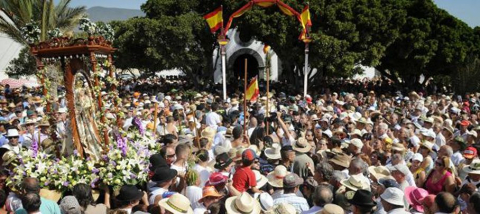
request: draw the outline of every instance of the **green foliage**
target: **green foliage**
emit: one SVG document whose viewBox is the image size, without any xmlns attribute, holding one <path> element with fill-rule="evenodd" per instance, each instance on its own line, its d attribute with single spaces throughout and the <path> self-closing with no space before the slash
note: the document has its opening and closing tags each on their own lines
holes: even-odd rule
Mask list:
<svg viewBox="0 0 480 214">
<path fill-rule="evenodd" d="M 34 75 L 36 72 L 36 61 L 34 57 L 30 54 L 30 50 L 29 47 L 25 47 L 21 49 L 21 50 L 18 57 L 12 60 L 9 65 L 6 69 L 6 74 L 17 77 L 20 76 L 25 76 Z"/>
<path fill-rule="evenodd" d="M 3 17 L 0 17 L 0 31 L 4 33 L 17 42 L 23 44 L 27 44 L 19 29 L 20 29 L 33 20 L 34 21 L 40 23 L 40 28 L 42 29 L 40 41 L 47 39 L 47 32 L 56 28 L 59 28 L 62 33 L 71 32 L 77 25 L 79 20 L 85 13 L 85 7 L 75 7 L 73 8 L 69 6 L 71 0 L 60 0 L 56 6 L 52 0 L 22 0 L 20 1 L 0 1 L 0 7 L 8 16 L 7 18 Z"/>
</svg>

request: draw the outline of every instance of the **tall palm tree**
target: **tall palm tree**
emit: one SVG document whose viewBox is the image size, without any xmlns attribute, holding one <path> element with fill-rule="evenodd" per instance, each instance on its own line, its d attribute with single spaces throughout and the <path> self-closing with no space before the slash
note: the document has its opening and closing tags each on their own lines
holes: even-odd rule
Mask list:
<svg viewBox="0 0 480 214">
<path fill-rule="evenodd" d="M 0 8 L 7 16 L 0 16 L 0 32 L 4 33 L 17 42 L 24 44 L 27 44 L 21 33 L 20 28 L 33 20 L 40 24 L 39 26 L 42 31 L 40 41 L 44 41 L 46 38 L 47 31 L 55 28 L 59 28 L 64 33 L 72 31 L 77 26 L 79 19 L 85 15 L 86 9 L 84 6 L 80 7 L 69 7 L 71 0 L 62 0 L 55 6 L 53 0 L 6 0 L 0 2 Z"/>
</svg>

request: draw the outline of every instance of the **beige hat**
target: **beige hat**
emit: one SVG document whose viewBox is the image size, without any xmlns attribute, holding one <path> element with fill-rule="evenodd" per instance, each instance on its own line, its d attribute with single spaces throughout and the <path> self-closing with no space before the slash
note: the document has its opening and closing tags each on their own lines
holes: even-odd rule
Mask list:
<svg viewBox="0 0 480 214">
<path fill-rule="evenodd" d="M 271 209 L 266 212 L 268 214 L 293 214 L 297 213 L 297 212 L 296 208 L 292 205 L 288 203 L 284 202 L 283 203 L 275 204 Z"/>
<path fill-rule="evenodd" d="M 174 214 L 193 214 L 193 211 L 191 207 L 191 204 L 188 198 L 182 195 L 182 194 L 177 193 L 175 194 L 174 194 L 168 198 L 163 199 L 157 204 L 161 207 L 173 213 Z"/>
<path fill-rule="evenodd" d="M 344 214 L 345 212 L 342 207 L 338 206 L 340 205 L 332 204 L 326 204 L 321 211 L 316 214 Z"/>
<path fill-rule="evenodd" d="M 301 137 L 302 138 L 298 138 L 292 145 L 293 149 L 294 150 L 301 153 L 306 153 L 310 151 L 311 150 L 311 146 L 305 138 Z"/>
<path fill-rule="evenodd" d="M 7 166 L 8 165 L 13 161 L 17 159 L 17 154 L 16 156 L 15 152 L 11 151 L 8 151 L 4 153 L 2 157 L 3 165 L 3 166 Z"/>
<path fill-rule="evenodd" d="M 330 162 L 343 167 L 348 168 L 351 160 L 350 156 L 347 155 L 343 153 L 337 153 L 328 161 Z"/>
<path fill-rule="evenodd" d="M 387 167 L 383 166 L 370 166 L 368 169 L 369 173 L 378 180 L 385 178 L 394 179 L 391 175 L 391 174 Z"/>
<path fill-rule="evenodd" d="M 474 161 L 474 162 L 469 165 L 470 166 L 466 166 L 462 169 L 469 174 L 480 174 L 480 161 Z"/>
<path fill-rule="evenodd" d="M 369 188 L 369 184 L 365 183 L 363 177 L 365 177 L 361 174 L 356 174 L 358 175 L 353 175 L 351 176 L 347 179 L 342 180 L 341 183 L 344 186 L 352 190 L 356 190 L 363 189 L 368 190 Z"/>
<path fill-rule="evenodd" d="M 259 202 L 256 200 L 246 192 L 244 192 L 239 196 L 234 196 L 227 199 L 225 203 L 225 207 L 227 211 L 227 213 L 232 214 L 243 214 L 247 213 L 252 214 L 259 214 L 261 210 Z"/>
<path fill-rule="evenodd" d="M 362 137 L 362 132 L 358 129 L 354 129 L 354 131 L 348 134 L 351 136 L 356 135 L 360 137 Z"/>
<path fill-rule="evenodd" d="M 287 175 L 291 173 L 287 171 L 286 167 L 282 165 L 279 165 L 275 167 L 274 171 L 273 171 L 268 174 L 267 175 L 267 179 L 269 184 L 274 187 L 281 188 L 283 187 L 283 178 Z"/>
</svg>

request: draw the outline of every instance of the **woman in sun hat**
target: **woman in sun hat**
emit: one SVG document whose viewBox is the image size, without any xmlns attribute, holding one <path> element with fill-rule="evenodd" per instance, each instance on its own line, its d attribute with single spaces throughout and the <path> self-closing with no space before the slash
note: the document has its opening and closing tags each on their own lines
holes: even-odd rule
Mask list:
<svg viewBox="0 0 480 214">
<path fill-rule="evenodd" d="M 414 187 L 410 186 L 405 189 L 405 197 L 409 205 L 411 206 L 410 211 L 411 213 L 416 214 L 423 213 L 424 211 L 421 201 L 428 195 L 428 191 L 422 188 Z"/>
<path fill-rule="evenodd" d="M 191 207 L 191 204 L 187 197 L 183 196 L 182 194 L 176 193 L 174 194 L 168 198 L 162 199 L 158 204 L 162 209 L 169 212 L 169 213 L 176 214 L 193 214 L 193 211 Z"/>
</svg>

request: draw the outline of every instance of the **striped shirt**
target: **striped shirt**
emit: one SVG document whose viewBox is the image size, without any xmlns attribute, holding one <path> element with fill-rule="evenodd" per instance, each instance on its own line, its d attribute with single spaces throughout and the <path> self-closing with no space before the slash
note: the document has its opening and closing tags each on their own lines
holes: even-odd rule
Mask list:
<svg viewBox="0 0 480 214">
<path fill-rule="evenodd" d="M 283 194 L 278 197 L 279 198 L 274 199 L 274 204 L 287 203 L 292 205 L 296 208 L 297 212 L 297 213 L 301 213 L 310 209 L 310 208 L 306 199 L 302 197 L 298 197 L 295 193 L 290 193 L 286 194 Z"/>
</svg>

